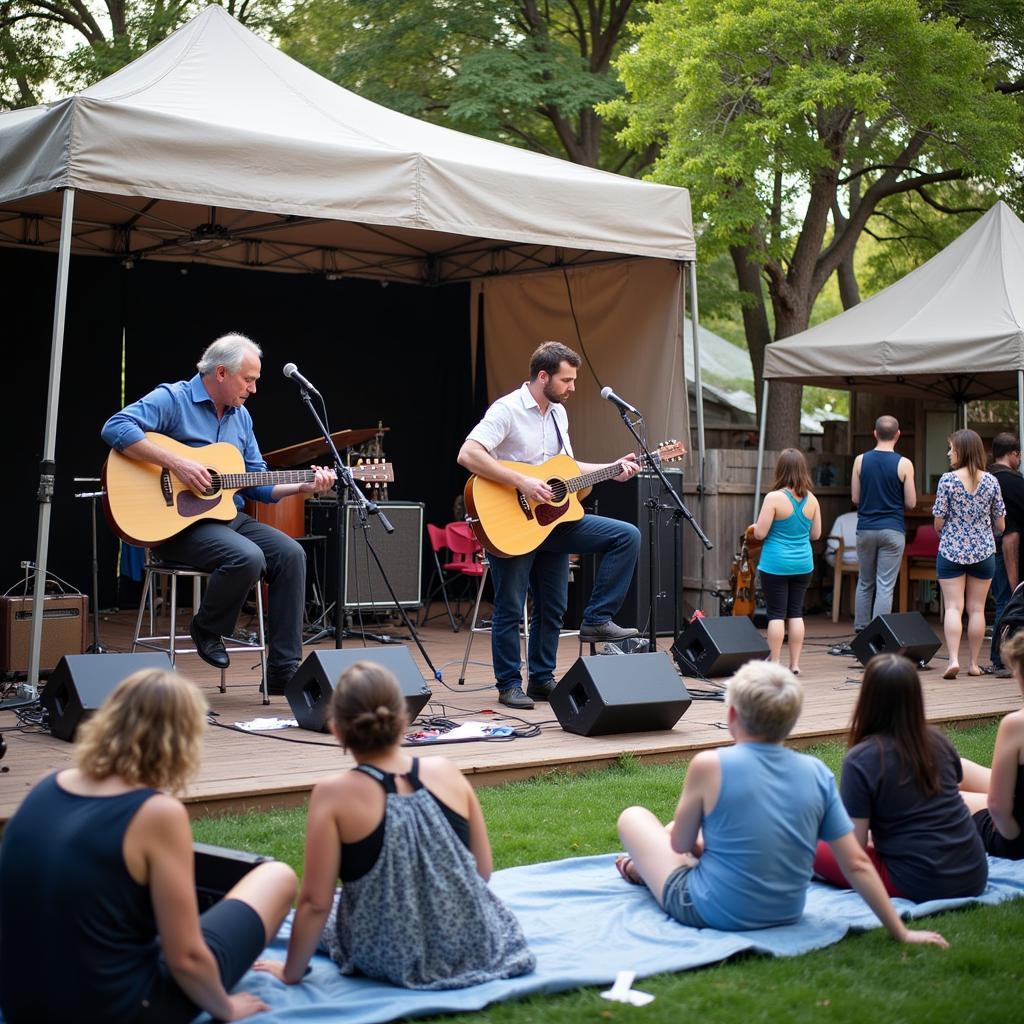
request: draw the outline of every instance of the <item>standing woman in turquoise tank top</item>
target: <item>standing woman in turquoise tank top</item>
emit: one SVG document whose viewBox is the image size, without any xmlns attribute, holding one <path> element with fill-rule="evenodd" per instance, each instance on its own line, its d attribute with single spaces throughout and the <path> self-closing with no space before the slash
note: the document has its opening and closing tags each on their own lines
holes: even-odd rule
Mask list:
<svg viewBox="0 0 1024 1024">
<path fill-rule="evenodd" d="M 788 448 L 779 453 L 772 489 L 765 497 L 756 522 L 752 528 L 755 539 L 764 541 L 758 568 L 767 605 L 768 626 L 767 635 L 771 661 L 780 662 L 782 645 L 788 626 L 789 648 L 789 669 L 799 675 L 799 661 L 804 639 L 803 604 L 813 568 L 811 541 L 821 537 L 822 526 L 820 505 L 810 490 L 810 477 L 803 453 L 799 449 Z"/>
</svg>

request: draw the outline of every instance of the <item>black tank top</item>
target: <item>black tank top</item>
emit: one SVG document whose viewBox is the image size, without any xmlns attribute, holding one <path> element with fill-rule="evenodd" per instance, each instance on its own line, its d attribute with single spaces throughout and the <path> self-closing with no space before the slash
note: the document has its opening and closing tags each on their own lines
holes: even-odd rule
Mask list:
<svg viewBox="0 0 1024 1024">
<path fill-rule="evenodd" d="M 83 797 L 62 789 L 52 774 L 33 788 L 6 827 L 0 852 L 0 1003 L 6 1024 L 30 1021 L 120 1022 L 133 1020 L 157 979 L 158 969 L 157 931 L 149 890 L 132 879 L 123 859 L 123 836 L 138 810 L 156 791 L 145 787 L 112 797 Z"/>
<path fill-rule="evenodd" d="M 353 843 L 341 843 L 341 868 L 339 876 L 342 883 L 354 881 L 366 875 L 377 862 L 384 841 L 385 815 L 380 823 L 368 836 Z M 428 791 L 465 847 L 470 848 L 469 825 L 468 819 L 450 808 L 433 793 Z M 384 788 L 386 794 L 393 794 L 397 792 L 394 773 L 386 773 L 368 765 L 359 765 L 354 769 L 374 779 Z M 414 792 L 425 788 L 419 777 L 419 758 L 413 758 L 411 770 L 406 777 Z"/>
</svg>

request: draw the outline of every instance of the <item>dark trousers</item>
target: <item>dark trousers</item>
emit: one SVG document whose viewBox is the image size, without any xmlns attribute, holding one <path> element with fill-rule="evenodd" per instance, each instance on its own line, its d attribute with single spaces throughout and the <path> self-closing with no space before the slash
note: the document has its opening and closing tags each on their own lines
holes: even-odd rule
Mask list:
<svg viewBox="0 0 1024 1024">
<path fill-rule="evenodd" d="M 306 563 L 305 553 L 299 543 L 277 529 L 239 512 L 231 523 L 201 521 L 153 550 L 160 559 L 182 563 L 210 573 L 201 606 L 196 615 L 198 626 L 212 633 L 227 637 L 233 633 L 246 596 L 262 575 L 266 577 L 269 590 L 268 676 L 280 678 L 291 674 L 302 659 L 302 628 Z"/>
</svg>

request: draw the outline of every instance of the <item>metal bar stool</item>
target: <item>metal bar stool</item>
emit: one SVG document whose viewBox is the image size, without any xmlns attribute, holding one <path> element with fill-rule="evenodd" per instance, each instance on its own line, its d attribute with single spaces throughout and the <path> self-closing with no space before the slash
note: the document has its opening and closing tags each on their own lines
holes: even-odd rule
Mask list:
<svg viewBox="0 0 1024 1024">
<path fill-rule="evenodd" d="M 485 555 L 480 563 L 483 568 L 477 592 L 458 684 L 463 686 L 474 635 L 478 633 L 491 633 L 491 626 L 477 627 L 479 610 L 489 570 L 489 556 Z M 528 662 L 529 628 L 529 619 L 528 596 L 524 603 L 521 629 L 522 661 Z M 560 638 L 578 636 L 579 630 L 560 630 Z M 591 654 L 596 652 L 595 645 L 591 643 Z M 570 564 L 570 582 L 572 579 L 573 568 Z M 580 654 L 582 655 L 583 640 L 580 644 Z"/>
<path fill-rule="evenodd" d="M 131 651 L 143 647 L 167 653 L 173 667 L 179 654 L 197 653 L 189 633 L 179 633 L 177 629 L 177 584 L 179 578 L 191 578 L 193 586 L 193 615 L 200 604 L 201 580 L 209 577 L 210 573 L 179 563 L 159 561 L 147 553 L 144 569 L 145 573 Z M 266 643 L 261 580 L 252 587 L 257 611 L 258 628 L 255 643 L 233 639 L 225 643 L 225 650 L 229 652 L 259 651 L 263 705 L 270 704 L 268 689 L 266 665 Z M 166 581 L 169 591 L 169 625 L 167 634 L 156 634 L 157 622 L 154 615 L 155 597 L 155 585 L 158 579 Z M 142 635 L 142 624 L 147 605 L 149 609 L 149 634 Z M 226 669 L 220 669 L 220 692 L 226 692 Z"/>
</svg>

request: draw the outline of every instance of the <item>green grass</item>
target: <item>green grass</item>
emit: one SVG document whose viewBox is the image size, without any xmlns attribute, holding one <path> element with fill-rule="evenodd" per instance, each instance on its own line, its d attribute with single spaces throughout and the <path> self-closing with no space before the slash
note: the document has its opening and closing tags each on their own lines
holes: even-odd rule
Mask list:
<svg viewBox="0 0 1024 1024">
<path fill-rule="evenodd" d="M 1024 964 L 1018 952 L 1024 931 L 1023 899 L 996 908 L 978 907 L 930 918 L 927 926 L 941 931 L 951 943 L 950 951 L 896 946 L 881 929 L 848 937 L 834 946 L 789 960 L 749 955 L 710 968 L 644 979 L 636 986 L 657 996 L 656 1002 L 642 1009 L 609 1004 L 593 988 L 499 1004 L 471 1016 L 476 1024 L 600 1024 L 607 1021 L 670 1024 L 692 1019 L 699 1024 L 756 1024 L 760 1022 L 922 1022 L 997 1024 L 1021 1019 L 1018 987 L 1024 980 Z M 498 867 L 618 850 L 614 821 L 623 807 L 640 802 L 665 819 L 672 815 L 685 772 L 685 764 L 645 765 L 626 755 L 613 767 L 585 774 L 553 773 L 534 780 L 479 790 Z M 306 809 L 201 820 L 192 826 L 199 841 L 272 854 L 301 870 Z M 990 764 L 995 724 L 949 729 L 951 739 L 963 755 Z M 844 750 L 841 743 L 824 743 L 808 750 L 838 772 Z"/>
</svg>

